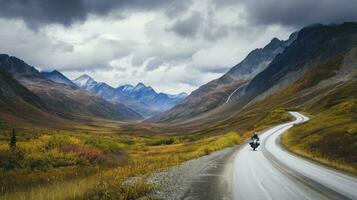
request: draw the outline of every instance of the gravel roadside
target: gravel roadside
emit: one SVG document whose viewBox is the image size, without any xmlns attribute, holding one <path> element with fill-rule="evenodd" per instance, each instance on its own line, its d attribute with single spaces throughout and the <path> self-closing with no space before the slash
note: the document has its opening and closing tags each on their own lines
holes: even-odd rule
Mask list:
<svg viewBox="0 0 357 200">
<path fill-rule="evenodd" d="M 154 196 L 160 199 L 170 200 L 183 199 L 229 199 L 229 189 L 225 186 L 230 185 L 226 183 L 230 177 L 229 163 L 232 163 L 234 153 L 237 151 L 238 147 L 231 148 L 227 148 L 220 151 L 214 152 L 209 155 L 185 162 L 180 165 L 171 168 L 165 172 L 155 173 L 149 178 L 149 181 L 159 186 L 159 188 L 154 194 Z"/>
</svg>

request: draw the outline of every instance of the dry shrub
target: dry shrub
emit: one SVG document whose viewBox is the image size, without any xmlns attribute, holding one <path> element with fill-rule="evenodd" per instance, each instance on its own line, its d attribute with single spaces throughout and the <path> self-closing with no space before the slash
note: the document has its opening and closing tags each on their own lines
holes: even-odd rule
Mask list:
<svg viewBox="0 0 357 200">
<path fill-rule="evenodd" d="M 74 144 L 63 144 L 59 146 L 58 149 L 60 152 L 69 153 L 76 153 L 80 156 L 86 159 L 91 163 L 93 164 L 105 162 L 106 158 L 102 151 L 98 149 L 92 148 L 91 147 Z"/>
</svg>

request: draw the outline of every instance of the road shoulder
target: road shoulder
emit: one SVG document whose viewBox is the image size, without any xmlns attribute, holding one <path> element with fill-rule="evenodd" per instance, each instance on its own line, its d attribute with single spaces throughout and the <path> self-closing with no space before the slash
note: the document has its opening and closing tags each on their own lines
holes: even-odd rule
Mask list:
<svg viewBox="0 0 357 200">
<path fill-rule="evenodd" d="M 234 154 L 239 150 L 239 146 L 235 147 L 229 148 L 220 151 L 214 152 L 209 155 L 185 162 L 164 172 L 156 173 L 150 178 L 150 181 L 156 184 L 160 187 L 153 195 L 161 199 L 203 199 L 207 200 L 212 199 L 231 199 L 231 191 L 229 186 L 233 185 L 230 183 L 233 170 L 229 169 L 233 166 Z"/>
</svg>

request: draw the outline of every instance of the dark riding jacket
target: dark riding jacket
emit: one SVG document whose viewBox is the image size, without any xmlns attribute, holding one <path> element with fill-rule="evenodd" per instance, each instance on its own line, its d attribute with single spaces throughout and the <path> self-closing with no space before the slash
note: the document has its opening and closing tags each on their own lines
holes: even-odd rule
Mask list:
<svg viewBox="0 0 357 200">
<path fill-rule="evenodd" d="M 257 134 L 254 134 L 251 138 L 251 140 L 257 139 L 255 140 L 259 141 L 259 138 Z"/>
</svg>

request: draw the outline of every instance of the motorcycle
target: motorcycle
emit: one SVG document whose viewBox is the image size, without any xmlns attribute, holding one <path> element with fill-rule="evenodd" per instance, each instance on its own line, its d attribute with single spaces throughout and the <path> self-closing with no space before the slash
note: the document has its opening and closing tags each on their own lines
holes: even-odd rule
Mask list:
<svg viewBox="0 0 357 200">
<path fill-rule="evenodd" d="M 249 143 L 251 147 L 253 150 L 254 151 L 257 149 L 260 144 L 257 139 L 254 139 Z"/>
</svg>

